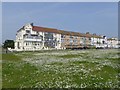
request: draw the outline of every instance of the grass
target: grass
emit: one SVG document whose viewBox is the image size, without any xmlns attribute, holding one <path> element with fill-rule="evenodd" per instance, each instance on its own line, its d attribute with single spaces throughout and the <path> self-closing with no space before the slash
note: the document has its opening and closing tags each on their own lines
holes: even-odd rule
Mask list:
<svg viewBox="0 0 120 90">
<path fill-rule="evenodd" d="M 103 50 L 84 50 L 86 51 L 80 50 L 82 51 L 72 50 L 57 51 L 53 50 L 55 51 L 35 52 L 24 52 L 7 54 L 3 54 L 2 74 L 3 84 L 3 88 L 70 88 L 68 87 L 75 88 L 120 88 L 118 85 L 119 83 L 119 79 L 118 75 L 120 70 L 119 67 L 117 55 L 118 51 L 114 50 L 104 50 L 104 53 Z"/>
<path fill-rule="evenodd" d="M 61 62 L 54 62 L 50 64 L 46 64 L 49 65 L 63 65 L 63 63 Z"/>
<path fill-rule="evenodd" d="M 72 58 L 79 57 L 79 55 L 71 54 L 67 54 L 69 55 L 63 55 L 58 57 L 65 58 Z"/>
<path fill-rule="evenodd" d="M 24 86 L 22 85 L 29 87 L 30 87 L 36 82 L 34 81 L 36 77 L 34 77 L 35 70 L 36 72 L 37 70 L 33 65 L 32 67 L 29 63 L 25 63 L 18 66 L 13 63 L 3 63 L 3 69 L 2 74 L 3 72 L 2 76 L 3 74 L 2 78 L 3 76 L 3 88 L 16 88 Z M 20 63 L 15 63 L 18 64 Z M 32 82 L 31 80 L 32 78 Z"/>
<path fill-rule="evenodd" d="M 0 89 L 2 89 L 2 54 L 0 54 Z"/>
<path fill-rule="evenodd" d="M 87 56 L 87 53 L 78 53 L 77 54 L 73 54 L 61 55 L 57 57 L 66 58 L 75 58 Z"/>
<path fill-rule="evenodd" d="M 16 55 L 13 53 L 10 53 L 6 54 L 2 54 L 2 60 L 12 60 L 16 61 L 17 60 L 21 60 L 21 57 Z"/>
</svg>

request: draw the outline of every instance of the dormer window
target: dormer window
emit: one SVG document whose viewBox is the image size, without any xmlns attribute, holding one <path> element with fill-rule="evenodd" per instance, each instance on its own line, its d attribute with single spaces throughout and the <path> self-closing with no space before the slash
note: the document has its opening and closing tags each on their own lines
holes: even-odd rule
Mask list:
<svg viewBox="0 0 120 90">
<path fill-rule="evenodd" d="M 26 30 L 26 33 L 30 33 L 30 31 L 28 30 Z"/>
</svg>

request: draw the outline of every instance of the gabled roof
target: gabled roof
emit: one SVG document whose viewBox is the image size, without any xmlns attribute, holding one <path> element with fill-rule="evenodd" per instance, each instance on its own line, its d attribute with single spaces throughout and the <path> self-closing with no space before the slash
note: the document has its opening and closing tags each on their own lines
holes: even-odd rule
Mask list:
<svg viewBox="0 0 120 90">
<path fill-rule="evenodd" d="M 69 31 L 59 30 L 60 34 L 67 35 L 71 35 L 71 33 Z"/>
<path fill-rule="evenodd" d="M 101 36 L 94 34 L 91 36 L 97 38 L 103 38 Z"/>
<path fill-rule="evenodd" d="M 70 32 L 72 36 L 84 36 L 78 32 Z"/>
<path fill-rule="evenodd" d="M 33 26 L 32 30 L 36 31 L 40 32 L 38 31 L 43 32 L 49 32 L 54 33 L 58 33 L 60 32 L 56 29 L 43 27 Z"/>
<path fill-rule="evenodd" d="M 109 38 L 106 40 L 117 40 L 117 38 Z"/>
<path fill-rule="evenodd" d="M 22 31 L 20 30 L 24 29 L 24 26 L 17 31 L 17 32 Z"/>
<path fill-rule="evenodd" d="M 90 38 L 91 37 L 101 38 L 101 36 L 95 35 L 88 33 L 84 34 L 86 33 L 82 33 L 69 31 L 60 30 L 52 28 L 49 28 L 37 26 L 33 26 L 32 30 L 40 32 L 45 32 L 56 33 L 64 35 L 70 35 L 75 36 L 86 37 Z"/>
<path fill-rule="evenodd" d="M 85 34 L 85 37 L 91 38 L 93 36 L 90 34 Z"/>
<path fill-rule="evenodd" d="M 41 27 L 37 26 L 33 26 L 33 30 L 36 31 L 40 32 L 38 31 L 42 32 L 46 32 L 55 33 L 66 35 L 79 36 L 84 36 L 86 35 L 78 32 L 67 31 L 61 30 L 60 30 L 52 28 Z"/>
</svg>

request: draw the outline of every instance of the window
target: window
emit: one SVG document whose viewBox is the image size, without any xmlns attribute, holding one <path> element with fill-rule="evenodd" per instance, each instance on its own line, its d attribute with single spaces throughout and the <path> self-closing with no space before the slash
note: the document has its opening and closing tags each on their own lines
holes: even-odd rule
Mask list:
<svg viewBox="0 0 120 90">
<path fill-rule="evenodd" d="M 32 45 L 34 45 L 34 42 L 32 42 Z"/>
<path fill-rule="evenodd" d="M 104 45 L 105 43 L 105 41 L 101 41 L 103 42 Z"/>
<path fill-rule="evenodd" d="M 37 33 L 38 34 L 39 34 L 38 30 Z"/>
<path fill-rule="evenodd" d="M 64 35 L 61 35 L 61 38 L 64 38 Z"/>
<path fill-rule="evenodd" d="M 26 33 L 30 33 L 30 31 L 28 30 L 26 30 Z"/>
<path fill-rule="evenodd" d="M 62 44 L 64 41 L 64 39 L 61 39 Z"/>
<path fill-rule="evenodd" d="M 73 42 L 77 43 L 77 40 L 73 40 Z"/>
<path fill-rule="evenodd" d="M 35 47 L 37 45 L 35 42 Z"/>
<path fill-rule="evenodd" d="M 20 48 L 20 43 L 18 41 L 17 46 L 19 50 Z"/>
<path fill-rule="evenodd" d="M 48 34 L 48 32 L 45 32 L 45 34 Z"/>
<path fill-rule="evenodd" d="M 70 43 L 74 42 L 73 41 L 73 39 L 70 39 Z"/>
<path fill-rule="evenodd" d="M 77 37 L 79 36 L 74 36 L 75 39 L 79 38 Z"/>
<path fill-rule="evenodd" d="M 70 36 L 71 40 L 73 37 L 74 36 Z"/>
</svg>

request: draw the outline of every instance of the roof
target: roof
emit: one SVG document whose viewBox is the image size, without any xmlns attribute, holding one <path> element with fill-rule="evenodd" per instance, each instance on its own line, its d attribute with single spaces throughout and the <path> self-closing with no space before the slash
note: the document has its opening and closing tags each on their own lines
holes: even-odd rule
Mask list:
<svg viewBox="0 0 120 90">
<path fill-rule="evenodd" d="M 60 32 L 56 29 L 43 27 L 33 26 L 33 29 L 32 30 L 36 31 L 40 32 L 38 31 L 43 32 L 49 32 L 54 33 L 58 33 Z"/>
<path fill-rule="evenodd" d="M 85 35 L 86 34 L 84 34 L 77 32 L 71 32 L 71 35 L 76 36 L 81 36 L 81 37 Z"/>
<path fill-rule="evenodd" d="M 91 36 L 97 38 L 103 38 L 101 36 L 94 34 Z"/>
<path fill-rule="evenodd" d="M 17 32 L 22 31 L 20 30 L 24 29 L 24 26 L 17 31 Z"/>
<path fill-rule="evenodd" d="M 78 32 L 67 31 L 61 30 L 60 30 L 52 28 L 41 27 L 37 26 L 33 26 L 33 30 L 36 31 L 40 32 L 38 31 L 42 32 L 46 32 L 55 33 L 66 35 L 79 36 L 84 36 L 86 35 Z"/>
<path fill-rule="evenodd" d="M 71 33 L 69 31 L 59 30 L 60 34 L 67 35 L 71 35 Z"/>
<path fill-rule="evenodd" d="M 86 34 L 84 33 L 75 32 L 69 31 L 60 30 L 52 28 L 49 28 L 37 26 L 33 26 L 33 29 L 32 30 L 40 32 L 45 32 L 56 33 L 64 35 L 70 35 L 75 36 L 86 37 L 90 37 L 88 38 L 93 37 L 102 38 L 100 36 L 91 34 L 89 33 Z"/>
<path fill-rule="evenodd" d="M 93 36 L 90 34 L 86 34 L 85 36 L 90 38 L 91 37 Z"/>
<path fill-rule="evenodd" d="M 115 38 L 109 38 L 106 40 L 118 40 Z"/>
</svg>

